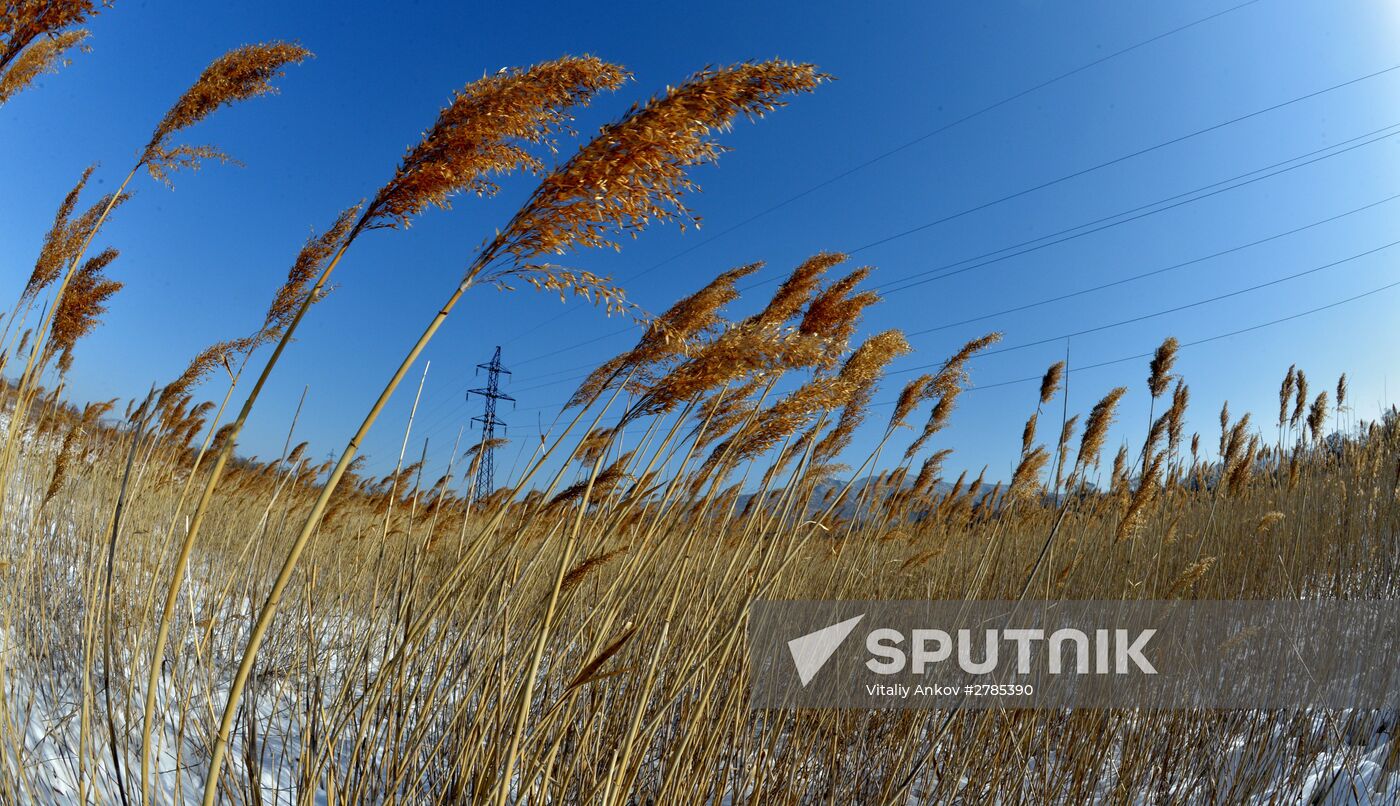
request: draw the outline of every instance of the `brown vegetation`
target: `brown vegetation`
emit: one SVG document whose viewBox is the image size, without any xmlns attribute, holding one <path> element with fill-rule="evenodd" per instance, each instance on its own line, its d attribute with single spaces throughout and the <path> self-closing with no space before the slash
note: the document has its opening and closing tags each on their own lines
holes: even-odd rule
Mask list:
<svg viewBox="0 0 1400 806">
<path fill-rule="evenodd" d="M 214 62 L 165 116 L 120 187 L 79 213 L 90 169 L 64 199 L 6 329 L 0 363 L 24 367 L 0 392 L 7 421 L 0 475 L 5 528 L 0 799 L 262 801 L 267 779 L 285 782 L 299 802 L 542 802 L 1083 802 L 1110 790 L 1114 798 L 1284 799 L 1301 787 L 1313 758 L 1374 721 L 1373 713 L 1322 714 L 1325 723 L 1262 712 L 752 712 L 747 705 L 746 614 L 754 599 L 1103 599 L 1395 597 L 1400 579 L 1395 493 L 1400 480 L 1400 418 L 1346 420 L 1347 379 L 1311 398 L 1304 372 L 1290 367 L 1280 390 L 1276 440 L 1221 410 L 1218 457 L 1186 438 L 1189 386 L 1174 370 L 1178 342 L 1168 338 L 1149 363 L 1150 407 L 1139 458 L 1124 443 L 1107 473 L 1101 459 L 1127 389 L 1111 388 L 1088 413 L 1054 412 L 1074 365 L 1053 363 L 1028 398 L 1017 466 L 1005 483 L 941 475 L 955 447 L 936 444 L 971 385 L 969 362 L 1001 336 L 973 338 L 934 371 L 904 385 L 868 456 L 849 457 L 889 364 L 911 348 L 897 329 L 857 340 L 863 314 L 877 302 L 864 267 L 827 279 L 847 256 L 822 252 L 799 264 L 755 315 L 727 315 L 755 264 L 729 270 L 648 322 L 639 343 L 591 373 L 569 401 L 572 420 L 550 433 L 507 487 L 473 501 L 482 445 L 459 452 L 445 470 L 403 461 L 385 478 L 366 478 L 358 447 L 425 346 L 465 292 L 519 281 L 635 313 L 611 279 L 548 262 L 583 248 L 611 247 L 655 222 L 691 222 L 689 170 L 722 154 L 717 138 L 737 117 L 758 118 L 826 80 L 813 66 L 772 60 L 706 69 L 625 113 L 554 168 L 543 164 L 573 110 L 620 86 L 628 71 L 591 57 L 568 57 L 466 84 L 367 204 L 349 207 L 301 250 L 255 331 L 200 350 L 182 375 L 111 417 L 115 401 L 74 408 L 59 396 L 78 341 L 94 330 L 121 283 L 107 277 L 115 248 L 85 256 L 141 167 L 158 180 L 223 152 L 170 140 L 220 107 L 269 92 L 280 70 L 310 56 L 295 44 L 240 47 Z M 344 254 L 364 231 L 399 228 L 458 194 L 493 195 L 504 175 L 540 173 L 539 186 L 453 278 L 447 298 L 334 462 L 314 463 L 304 442 L 265 462 L 236 456 L 237 437 L 267 378 Z M 28 58 L 52 65 L 40 43 L 95 11 L 91 4 L 21 3 L 0 14 L 0 88 Z M 61 756 L 78 791 L 55 793 L 40 773 L 47 737 L 72 735 Z M 272 347 L 238 414 L 226 418 L 233 387 L 258 349 Z M 222 369 L 230 381 L 220 400 L 199 400 L 199 386 Z M 1258 747 L 1227 758 L 1222 746 Z"/>
</svg>

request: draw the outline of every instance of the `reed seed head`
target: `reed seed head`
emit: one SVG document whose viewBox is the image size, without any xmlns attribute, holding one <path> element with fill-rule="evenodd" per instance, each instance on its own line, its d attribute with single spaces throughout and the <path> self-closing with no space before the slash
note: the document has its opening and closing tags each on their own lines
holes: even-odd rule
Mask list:
<svg viewBox="0 0 1400 806">
<path fill-rule="evenodd" d="M 1025 452 L 1013 475 L 1011 482 L 1007 490 L 1008 504 L 1030 498 L 1039 487 L 1040 476 L 1050 459 L 1049 453 L 1041 446 L 1037 446 L 1032 450 Z"/>
<path fill-rule="evenodd" d="M 574 458 L 582 463 L 591 464 L 599 460 L 605 453 L 612 442 L 616 432 L 611 428 L 595 428 L 589 432 L 579 444 L 574 453 Z"/>
<path fill-rule="evenodd" d="M 841 386 L 842 412 L 835 427 L 813 450 L 816 461 L 823 462 L 833 458 L 848 446 L 855 431 L 864 420 L 875 387 L 889 362 L 911 350 L 901 331 L 888 330 L 870 338 L 852 353 L 837 376 L 837 383 Z"/>
<path fill-rule="evenodd" d="M 1324 429 L 1328 411 L 1328 392 L 1324 390 L 1318 394 L 1311 405 L 1307 419 L 1307 424 L 1312 437 L 1315 442 L 1320 441 L 1325 434 Z"/>
<path fill-rule="evenodd" d="M 1278 424 L 1280 428 L 1287 422 L 1290 405 L 1292 399 L 1296 381 L 1296 365 L 1290 365 L 1281 385 L 1279 393 L 1279 411 Z"/>
<path fill-rule="evenodd" d="M 1057 455 L 1055 475 L 1055 490 L 1059 490 L 1063 475 L 1063 471 L 1067 464 L 1067 456 L 1070 444 L 1079 420 L 1079 415 L 1072 415 L 1063 422 L 1057 445 Z"/>
<path fill-rule="evenodd" d="M 81 193 L 95 169 L 91 165 L 84 171 L 75 185 L 65 196 L 55 214 L 52 225 L 45 236 L 33 270 L 22 293 L 24 299 L 32 298 L 56 279 L 81 243 L 74 237 L 72 216 Z"/>
<path fill-rule="evenodd" d="M 1115 456 L 1110 473 L 1111 484 L 1110 491 L 1115 497 L 1124 495 L 1130 487 L 1131 481 L 1128 465 L 1129 458 L 1126 445 L 1121 445 Z"/>
<path fill-rule="evenodd" d="M 197 169 L 203 159 L 228 160 L 227 156 L 212 146 L 169 145 L 171 136 L 200 122 L 221 107 L 275 92 L 272 81 L 281 76 L 286 65 L 300 63 L 313 54 L 295 43 L 271 42 L 235 48 L 212 62 L 167 113 L 155 129 L 140 159 L 154 178 L 169 184 L 169 173 L 182 168 Z"/>
<path fill-rule="evenodd" d="M 1180 445 L 1184 434 L 1185 418 L 1186 412 L 1189 405 L 1189 389 L 1183 381 L 1178 380 L 1173 391 L 1173 397 L 1171 406 L 1165 415 L 1168 433 L 1168 450 L 1176 451 Z"/>
<path fill-rule="evenodd" d="M 1230 471 L 1227 477 L 1227 488 L 1231 496 L 1238 496 L 1243 493 L 1252 477 L 1255 462 L 1260 452 L 1260 441 L 1257 435 L 1251 435 L 1242 451 L 1236 451 L 1237 457 L 1230 466 Z M 1241 444 L 1246 441 L 1240 438 Z M 1242 418 L 1243 423 L 1248 418 Z"/>
<path fill-rule="evenodd" d="M 1274 527 L 1283 520 L 1285 516 L 1283 512 L 1277 511 L 1270 511 L 1261 516 L 1256 525 L 1256 533 L 1260 535 L 1265 535 L 1273 531 Z"/>
<path fill-rule="evenodd" d="M 934 377 L 930 374 L 924 374 L 910 381 L 903 387 L 897 401 L 889 423 L 889 430 L 907 426 L 908 417 L 924 398 Z"/>
<path fill-rule="evenodd" d="M 741 113 L 755 119 L 781 105 L 786 94 L 812 90 L 824 77 L 809 66 L 774 61 L 705 71 L 645 104 L 634 107 L 622 120 L 607 126 L 568 161 L 546 176 L 506 227 L 478 255 L 465 271 L 464 285 L 485 272 L 485 281 L 509 290 L 511 278 L 521 278 L 538 289 L 557 292 L 564 299 L 568 293 L 598 302 L 610 313 L 629 309 L 623 290 L 606 277 L 537 260 L 543 256 L 599 247 L 621 248 L 613 238 L 624 232 L 635 238 L 649 223 L 679 218 L 684 222 L 697 220 L 679 199 L 697 186 L 686 176 L 690 167 L 714 161 L 722 149 L 709 135 L 725 128 Z"/>
<path fill-rule="evenodd" d="M 565 408 L 590 403 L 619 378 L 627 375 L 629 386 L 639 393 L 656 382 L 660 370 L 668 366 L 671 360 L 689 356 L 699 349 L 699 341 L 714 334 L 723 324 L 719 311 L 739 296 L 735 286 L 738 280 L 757 271 L 763 264 L 755 263 L 726 271 L 700 290 L 680 300 L 664 313 L 649 322 L 642 337 L 632 349 L 609 360 L 593 370 L 571 397 Z"/>
<path fill-rule="evenodd" d="M 247 352 L 253 345 L 251 339 L 240 339 L 215 343 L 207 347 L 195 356 L 180 375 L 162 389 L 157 406 L 160 411 L 168 411 L 175 401 L 187 395 L 190 391 L 201 383 L 216 369 L 222 367 L 229 372 L 231 379 L 234 374 L 231 365 L 233 357 Z"/>
<path fill-rule="evenodd" d="M 288 273 L 286 280 L 276 293 L 267 311 L 262 329 L 254 338 L 259 344 L 277 340 L 289 326 L 305 302 L 316 278 L 322 271 L 326 263 L 343 244 L 361 207 L 356 205 L 342 212 L 327 230 L 319 235 L 313 234 L 303 246 Z M 325 289 L 321 288 L 312 302 L 319 302 L 324 296 Z"/>
<path fill-rule="evenodd" d="M 0 7 L 0 37 L 10 46 L 22 40 L 27 42 L 38 36 L 56 31 L 71 25 L 83 22 L 90 16 L 98 13 L 97 4 L 92 0 L 11 0 Z M 106 0 L 100 4 L 109 8 L 112 0 Z"/>
<path fill-rule="evenodd" d="M 1216 557 L 1206 557 L 1189 565 L 1178 577 L 1169 590 L 1166 599 L 1174 599 L 1186 595 L 1210 570 L 1216 563 Z"/>
<path fill-rule="evenodd" d="M 956 387 L 940 395 L 931 412 L 920 435 L 907 447 L 904 455 L 906 459 L 910 459 L 936 434 L 944 428 L 949 420 L 954 409 L 956 400 L 961 387 Z"/>
<path fill-rule="evenodd" d="M 1043 376 L 1040 388 L 1039 401 L 1042 406 L 1048 404 L 1058 389 L 1062 381 L 1067 362 L 1061 360 L 1051 365 Z"/>
<path fill-rule="evenodd" d="M 451 197 L 464 192 L 489 197 L 499 190 L 492 178 L 522 170 L 540 172 L 544 165 L 527 149 L 539 144 L 553 150 L 553 134 L 569 121 L 568 108 L 586 105 L 601 91 L 617 89 L 631 76 L 625 69 L 590 56 L 562 58 L 521 69 L 515 68 L 471 82 L 457 93 L 419 143 L 407 151 L 393 178 L 380 190 L 368 207 L 367 227 L 407 227 L 413 218 L 431 206 L 447 209 Z"/>
<path fill-rule="evenodd" d="M 102 273 L 117 256 L 117 250 L 109 248 L 85 261 L 81 269 L 74 273 L 54 313 L 49 351 L 58 355 L 60 371 L 66 371 L 72 362 L 72 350 L 77 341 L 97 327 L 101 315 L 106 312 L 106 301 L 121 289 L 124 284 L 109 279 Z"/>
<path fill-rule="evenodd" d="M 1120 400 L 1127 392 L 1126 387 L 1117 387 L 1112 390 L 1093 407 L 1086 422 L 1078 453 L 1077 467 L 1086 469 L 1090 466 L 1097 467 L 1104 442 L 1109 429 L 1114 421 L 1116 408 Z"/>
<path fill-rule="evenodd" d="M 1221 434 L 1219 448 L 1219 453 L 1223 457 L 1226 452 L 1229 434 L 1230 413 L 1228 400 L 1223 402 L 1219 417 L 1219 422 Z"/>
<path fill-rule="evenodd" d="M 957 397 L 969 382 L 965 364 L 976 354 L 1001 340 L 1002 334 L 997 331 L 969 341 L 944 363 L 940 369 L 927 382 L 919 399 L 939 398 L 921 434 L 905 451 L 905 458 L 912 458 L 932 436 L 944 427 L 951 415 Z M 892 420 L 892 428 L 896 423 Z"/>
<path fill-rule="evenodd" d="M 1301 369 L 1296 372 L 1295 385 L 1295 406 L 1290 421 L 1290 426 L 1296 428 L 1300 423 L 1309 405 L 1309 394 L 1308 383 L 1304 373 Z"/>
<path fill-rule="evenodd" d="M 847 256 L 840 253 L 827 253 L 823 252 L 809 258 L 798 265 L 779 287 L 764 309 L 750 318 L 749 323 L 756 328 L 775 328 L 794 318 L 811 300 L 819 287 L 822 276 L 831 268 L 845 261 Z"/>
<path fill-rule="evenodd" d="M 546 273 L 552 268 L 532 263 L 539 256 L 564 254 L 573 250 L 619 246 L 613 239 L 616 233 L 636 234 L 653 221 L 696 220 L 680 199 L 697 186 L 686 175 L 693 166 L 714 161 L 722 151 L 710 134 L 728 128 L 738 114 L 756 118 L 782 105 L 786 95 L 813 90 L 825 77 L 811 66 L 775 61 L 704 70 L 645 104 L 635 106 L 620 120 L 607 126 L 563 165 L 548 174 L 505 229 L 468 270 L 470 278 L 501 255 L 510 255 L 510 265 L 493 273 L 492 280 L 513 274 Z M 615 290 L 599 285 L 592 288 L 594 294 Z"/>
<path fill-rule="evenodd" d="M 926 458 L 923 462 L 911 488 L 911 496 L 916 499 L 926 496 L 935 486 L 939 480 L 943 464 L 953 451 L 950 447 L 935 452 Z"/>
<path fill-rule="evenodd" d="M 629 451 L 618 458 L 596 475 L 591 482 L 587 479 L 576 483 L 562 491 L 548 504 L 548 508 L 559 508 L 583 500 L 586 492 L 594 503 L 608 494 L 627 478 L 627 469 L 630 464 L 635 451 Z"/>
<path fill-rule="evenodd" d="M 24 56 L 26 48 L 43 46 L 42 38 L 51 39 L 63 36 L 65 28 L 81 24 L 98 13 L 98 4 L 92 0 L 8 0 L 0 6 L 0 71 L 9 66 L 12 70 Z M 102 6 L 109 7 L 113 0 L 103 0 Z"/>
<path fill-rule="evenodd" d="M 598 570 L 627 551 L 629 547 L 624 546 L 589 558 L 571 569 L 563 578 L 560 590 L 561 594 L 567 593 L 577 587 L 591 575 Z"/>
<path fill-rule="evenodd" d="M 1174 363 L 1179 346 L 1178 340 L 1174 337 L 1168 337 L 1157 349 L 1150 363 L 1150 373 L 1148 381 L 1149 389 L 1153 398 L 1158 397 L 1166 391 L 1171 375 L 1171 370 Z"/>
<path fill-rule="evenodd" d="M 54 73 L 71 62 L 67 54 L 75 49 L 87 50 L 82 44 L 90 33 L 83 29 L 71 29 L 49 36 L 45 36 L 19 54 L 7 71 L 0 75 L 0 105 L 4 104 L 27 87 L 41 74 Z"/>
</svg>

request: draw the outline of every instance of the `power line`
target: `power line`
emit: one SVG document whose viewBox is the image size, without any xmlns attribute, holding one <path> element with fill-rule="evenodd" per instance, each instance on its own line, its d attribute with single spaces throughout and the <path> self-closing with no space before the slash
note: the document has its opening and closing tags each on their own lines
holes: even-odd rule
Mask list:
<svg viewBox="0 0 1400 806">
<path fill-rule="evenodd" d="M 666 265 L 764 217 L 854 174 L 930 139 L 1034 93 L 1126 54 L 1254 4 L 1261 0 L 1248 0 L 1138 42 L 1060 74 L 987 105 L 874 156 L 760 211 L 701 241 L 641 271 L 623 278 L 624 283 L 647 275 Z M 568 315 L 582 306 L 574 306 L 551 318 L 537 324 L 510 339 L 507 343 L 512 343 L 537 330 Z"/>
<path fill-rule="evenodd" d="M 1184 268 L 1299 233 L 1384 204 L 1400 198 L 1400 194 L 1395 194 L 1372 203 L 1305 225 L 1247 243 L 1149 271 L 1068 293 L 937 326 L 914 332 L 908 335 L 920 335 L 940 331 L 1050 304 Z"/>
<path fill-rule="evenodd" d="M 1306 276 L 1375 254 L 1400 244 L 1398 240 L 1347 257 L 1242 289 L 1194 301 L 1189 303 L 1111 323 L 978 353 L 974 358 L 983 358 L 1033 347 L 1116 328 L 1175 313 L 1249 293 Z M 888 376 L 899 375 L 942 366 L 942 361 L 887 372 Z M 906 334 L 910 336 L 923 335 L 941 330 L 946 327 L 936 327 Z M 574 378 L 569 378 L 531 388 L 539 388 L 586 377 L 588 372 Z M 543 406 L 526 408 L 526 410 L 553 408 L 557 403 Z M 1400 198 L 1398 194 L 1387 199 L 1357 210 L 1365 209 L 1395 198 Z"/>
<path fill-rule="evenodd" d="M 891 281 L 876 289 L 888 295 L 1060 244 L 1139 220 L 1241 188 L 1389 139 L 1400 127 L 1397 123 L 1345 141 L 1186 192 L 991 252 L 920 271 Z"/>
<path fill-rule="evenodd" d="M 1398 240 L 1350 256 L 1241 289 L 1161 310 L 1102 325 L 978 353 L 974 358 L 982 358 L 1020 350 L 1112 329 L 1171 314 L 1239 296 L 1352 262 L 1400 245 Z M 1234 248 L 1104 285 L 1020 307 L 1022 309 L 1082 294 L 1190 265 L 1302 231 L 1400 198 L 1400 193 L 1387 198 L 1305 226 Z M 942 361 L 887 372 L 888 377 L 942 366 Z M 517 390 L 517 393 L 585 378 L 591 373 L 585 372 L 576 376 Z M 909 336 L 924 335 L 946 329 L 953 325 L 945 325 L 911 332 Z M 554 408 L 560 405 L 556 403 L 533 407 L 525 407 L 525 411 Z M 1357 299 L 1390 287 L 1386 287 L 1352 298 Z M 1323 310 L 1333 305 L 1300 314 Z M 966 322 L 990 317 L 979 317 Z"/>
<path fill-rule="evenodd" d="M 1347 257 L 1245 288 L 1161 310 L 1098 326 L 978 353 L 973 358 L 982 358 L 1020 350 L 1116 328 L 1163 316 L 1239 296 L 1306 276 L 1373 255 L 1400 244 L 1398 240 Z M 941 361 L 887 372 L 887 376 L 905 374 L 943 366 Z M 943 326 L 906 334 L 910 336 L 922 335 L 944 329 Z M 537 408 L 552 408 L 548 405 Z M 1390 198 L 1399 198 L 1399 194 Z"/>
<path fill-rule="evenodd" d="M 1204 338 L 1177 344 L 1179 349 L 1185 349 L 1229 338 L 1291 321 L 1357 301 L 1400 286 L 1399 280 L 1345 299 L 1288 316 Z M 1084 371 L 1151 357 L 1155 354 L 1155 349 L 1141 353 L 1078 367 L 1072 367 L 1066 372 Z M 1032 382 L 1039 382 L 1043 380 L 1043 373 L 1029 377 L 972 387 L 966 390 L 970 392 Z M 898 399 L 891 399 L 874 405 L 893 405 Z"/>
<path fill-rule="evenodd" d="M 1121 163 L 1254 118 L 1399 70 L 1400 64 L 1392 66 L 1235 117 L 1196 130 L 1041 183 L 964 209 L 899 232 L 879 238 L 848 251 L 855 254 L 1004 203 Z"/>
<path fill-rule="evenodd" d="M 878 288 L 887 295 L 1054 246 L 1241 188 L 1386 140 L 1400 128 L 1399 122 L 1300 155 L 1171 196 L 1029 240 L 897 278 Z M 517 362 L 519 366 L 600 342 L 631 331 L 636 326 L 630 326 Z M 739 290 L 747 291 L 779 281 L 781 276 L 750 283 Z M 857 247 L 851 254 L 868 247 Z M 932 272 L 935 276 L 923 278 Z"/>
<path fill-rule="evenodd" d="M 1334 215 L 1242 244 L 1167 266 L 1076 291 L 1042 299 L 1003 310 L 937 326 L 909 334 L 920 335 L 1026 310 L 1188 267 L 1303 232 L 1371 209 L 1400 198 L 1399 193 Z M 558 380 L 535 384 L 517 391 L 527 391 L 552 386 L 587 377 L 589 365 L 578 365 L 556 371 L 540 377 L 570 373 L 574 374 Z M 627 332 L 623 329 L 574 345 L 581 346 Z M 556 354 L 561 351 L 527 360 L 536 360 Z M 897 288 L 885 292 L 891 294 L 905 289 Z M 1400 127 L 1400 123 L 1395 125 L 1386 129 Z"/>
<path fill-rule="evenodd" d="M 1012 200 L 1123 162 L 1185 141 L 1298 103 L 1374 78 L 1399 70 L 1400 65 L 1394 65 L 1377 71 L 1314 91 L 1208 126 L 1097 164 L 1021 190 L 962 210 L 906 230 L 886 236 L 850 250 L 852 254 L 879 246 L 921 231 L 931 228 Z M 628 331 L 624 330 L 598 337 L 574 346 L 597 342 Z M 1330 155 L 1332 156 L 1361 146 L 1358 145 Z M 1248 184 L 1268 177 L 1259 177 L 1242 184 Z M 537 329 L 553 319 L 537 325 L 532 329 Z M 894 291 L 903 290 L 910 286 L 894 289 Z M 545 356 L 540 356 L 527 361 L 537 360 Z M 1394 127 L 1387 127 L 1379 131 L 1385 131 Z M 1303 167 L 1299 165 L 1292 168 Z M 692 248 L 698 248 L 698 244 Z M 657 264 L 656 268 L 663 264 Z M 1225 191 L 1219 190 L 1214 193 Z M 558 383 L 566 382 L 562 380 Z"/>
<path fill-rule="evenodd" d="M 968 114 L 865 161 L 829 179 L 817 184 L 730 227 L 704 242 L 699 243 L 635 275 L 631 279 L 645 275 L 690 252 L 729 233 L 855 173 L 931 138 L 1047 87 L 1116 58 L 1143 47 L 1250 5 L 1259 0 L 1250 0 L 1124 48 L 1040 83 Z"/>
<path fill-rule="evenodd" d="M 1398 240 L 1351 256 L 1245 288 L 1158 311 L 1107 324 L 1024 343 L 980 352 L 973 358 L 983 358 L 1111 329 L 1163 316 L 1231 298 L 1303 277 L 1375 254 L 1400 244 Z M 886 374 L 901 374 L 941 366 L 942 361 L 894 371 Z M 910 332 L 910 336 L 925 334 L 934 330 Z"/>
<path fill-rule="evenodd" d="M 1184 350 L 1286 323 L 1362 300 L 1400 286 L 1400 279 L 1373 289 L 1330 303 L 1253 325 L 1177 344 L 1179 350 Z M 1149 358 L 1155 354 L 1155 349 L 1095 363 L 1070 367 L 1065 371 L 1068 375 Z M 1040 382 L 1043 380 L 1043 372 L 1036 375 L 968 387 L 963 394 Z M 898 397 L 871 403 L 871 408 L 895 405 Z M 558 407 L 559 403 L 520 409 L 524 411 L 539 410 Z M 609 421 L 608 426 L 614 425 L 616 421 Z"/>
<path fill-rule="evenodd" d="M 1308 309 L 1294 314 L 1203 338 L 1180 343 L 1178 349 L 1191 348 L 1300 319 L 1320 312 L 1346 305 L 1400 286 L 1400 279 L 1338 301 Z M 1150 357 L 1155 354 L 1155 349 L 1144 352 L 1096 363 L 1069 368 L 1070 373 L 1090 370 Z M 972 392 L 1042 381 L 1042 374 L 970 387 L 964 392 Z M 870 404 L 874 406 L 895 405 L 897 397 Z M 529 410 L 553 408 L 560 404 L 554 404 L 522 409 Z"/>
<path fill-rule="evenodd" d="M 624 334 L 631 332 L 639 326 L 635 323 L 623 328 L 582 341 L 575 342 L 567 346 L 559 348 L 551 352 L 538 355 L 517 363 L 517 365 L 529 363 L 558 355 L 563 352 L 567 352 Z M 558 371 L 563 372 L 574 371 L 579 367 Z"/>
</svg>

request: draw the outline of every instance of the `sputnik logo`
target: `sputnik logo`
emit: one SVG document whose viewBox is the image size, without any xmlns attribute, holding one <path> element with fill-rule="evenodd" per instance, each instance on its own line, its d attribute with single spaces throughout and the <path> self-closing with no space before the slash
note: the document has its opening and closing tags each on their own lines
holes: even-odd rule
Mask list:
<svg viewBox="0 0 1400 806">
<path fill-rule="evenodd" d="M 788 641 L 788 646 L 802 686 L 806 687 L 811 680 L 815 677 L 866 614 L 862 614 L 853 618 L 837 623 Z"/>
</svg>

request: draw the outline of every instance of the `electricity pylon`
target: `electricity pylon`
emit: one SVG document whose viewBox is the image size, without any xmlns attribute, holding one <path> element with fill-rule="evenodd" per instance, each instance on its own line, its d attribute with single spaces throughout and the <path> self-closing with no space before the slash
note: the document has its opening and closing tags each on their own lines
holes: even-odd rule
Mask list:
<svg viewBox="0 0 1400 806">
<path fill-rule="evenodd" d="M 514 398 L 500 391 L 500 376 L 512 374 L 501 365 L 501 349 L 498 345 L 490 362 L 476 365 L 478 374 L 483 369 L 487 371 L 486 387 L 468 390 L 467 397 L 476 394 L 486 399 L 482 416 L 472 418 L 472 422 L 481 424 L 482 434 L 477 462 L 478 466 L 473 501 L 480 501 L 494 491 L 493 443 L 498 425 L 505 432 L 507 424 L 496 416 L 497 402 L 501 400 L 515 402 Z"/>
</svg>

